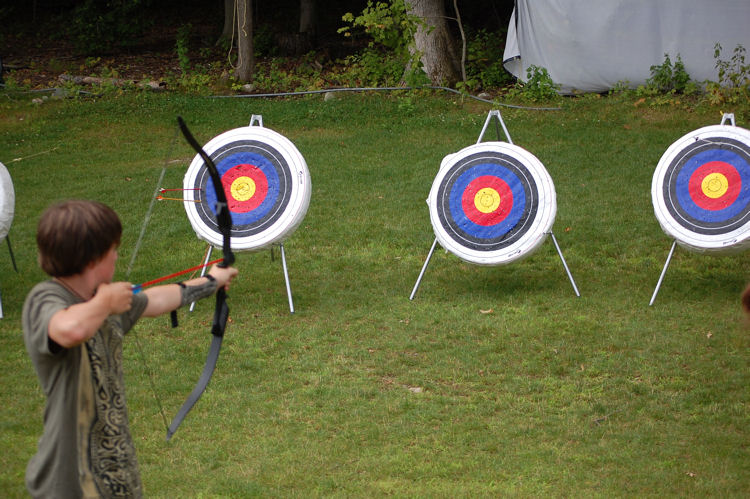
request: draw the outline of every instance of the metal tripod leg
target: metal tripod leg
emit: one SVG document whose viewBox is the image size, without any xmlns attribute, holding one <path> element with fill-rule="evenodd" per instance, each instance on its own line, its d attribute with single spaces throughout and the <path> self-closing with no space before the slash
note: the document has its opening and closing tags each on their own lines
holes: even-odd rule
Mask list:
<svg viewBox="0 0 750 499">
<path fill-rule="evenodd" d="M 512 140 L 505 124 L 503 120 L 499 110 L 491 110 L 488 114 L 481 132 L 477 140 L 477 144 L 481 143 L 482 140 L 490 122 L 493 116 L 497 118 L 498 121 L 502 126 L 504 132 L 508 141 L 508 143 L 513 144 Z M 496 122 L 496 132 L 498 141 L 501 140 L 499 130 Z"/>
<path fill-rule="evenodd" d="M 283 243 L 279 243 L 283 270 L 290 309 L 290 313 L 294 313 L 294 306 L 292 294 L 288 272 L 286 260 L 284 247 Z"/>
<path fill-rule="evenodd" d="M 566 272 L 569 279 L 571 283 L 575 293 L 577 297 L 580 297 L 580 294 L 572 275 L 570 271 L 556 239 L 553 232 L 550 231 L 550 235 Z"/>
<path fill-rule="evenodd" d="M 11 244 L 9 236 L 9 234 L 6 238 L 7 243 L 10 256 L 14 270 L 18 273 L 18 271 Z"/>
<path fill-rule="evenodd" d="M 428 255 L 423 266 L 415 284 L 409 299 L 413 300 L 415 296 L 424 274 L 432 256 L 435 250 L 438 240 L 435 238 Z"/>
<path fill-rule="evenodd" d="M 669 265 L 675 249 L 677 242 L 676 239 L 673 243 L 664 266 L 651 299 L 648 306 L 651 306 L 655 300 L 657 294 L 659 290 L 666 272 Z"/>
</svg>

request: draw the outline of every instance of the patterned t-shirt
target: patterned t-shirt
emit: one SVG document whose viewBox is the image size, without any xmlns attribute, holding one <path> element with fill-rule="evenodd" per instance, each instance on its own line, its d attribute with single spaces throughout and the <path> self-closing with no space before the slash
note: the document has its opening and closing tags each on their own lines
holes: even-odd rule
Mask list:
<svg viewBox="0 0 750 499">
<path fill-rule="evenodd" d="M 131 309 L 123 314 L 110 316 L 91 339 L 80 345 L 69 349 L 61 348 L 48 338 L 48 325 L 54 313 L 83 301 L 56 281 L 45 281 L 35 286 L 26 298 L 22 318 L 25 343 L 47 399 L 44 414 L 44 431 L 38 445 L 38 450 L 27 466 L 26 485 L 32 497 L 142 497 L 142 489 L 133 441 L 129 430 L 122 365 L 122 342 L 124 335 L 141 316 L 148 302 L 144 293 L 134 295 Z"/>
</svg>

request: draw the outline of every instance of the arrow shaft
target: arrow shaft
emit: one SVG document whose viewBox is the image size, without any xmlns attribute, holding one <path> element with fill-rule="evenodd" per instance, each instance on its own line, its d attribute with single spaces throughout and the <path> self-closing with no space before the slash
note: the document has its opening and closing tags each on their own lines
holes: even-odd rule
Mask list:
<svg viewBox="0 0 750 499">
<path fill-rule="evenodd" d="M 202 201 L 200 200 L 185 199 L 183 198 L 165 197 L 160 195 L 155 198 L 159 201 L 168 200 L 181 201 L 185 201 L 197 203 L 202 203 Z"/>
<path fill-rule="evenodd" d="M 223 257 L 209 262 L 186 269 L 167 275 L 142 283 L 138 284 L 132 286 L 133 293 L 138 293 L 144 288 L 173 278 L 187 273 L 192 272 L 211 265 L 223 262 Z"/>
</svg>

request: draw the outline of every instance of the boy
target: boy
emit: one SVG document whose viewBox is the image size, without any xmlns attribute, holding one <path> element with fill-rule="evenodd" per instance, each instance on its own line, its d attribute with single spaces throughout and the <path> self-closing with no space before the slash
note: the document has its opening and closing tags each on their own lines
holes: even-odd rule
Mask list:
<svg viewBox="0 0 750 499">
<path fill-rule="evenodd" d="M 227 288 L 238 270 L 213 266 L 206 276 L 180 283 L 153 287 L 135 295 L 129 282 L 112 282 L 122 229 L 118 216 L 110 207 L 94 201 L 67 201 L 48 208 L 39 221 L 37 236 L 40 266 L 52 279 L 35 285 L 25 300 L 22 317 L 25 343 L 47 399 L 44 414 L 44 432 L 38 443 L 38 450 L 27 466 L 26 486 L 33 497 L 141 497 L 142 491 L 134 445 L 129 431 L 122 365 L 122 338 L 142 316 L 155 317 L 212 294 L 221 287 Z"/>
</svg>

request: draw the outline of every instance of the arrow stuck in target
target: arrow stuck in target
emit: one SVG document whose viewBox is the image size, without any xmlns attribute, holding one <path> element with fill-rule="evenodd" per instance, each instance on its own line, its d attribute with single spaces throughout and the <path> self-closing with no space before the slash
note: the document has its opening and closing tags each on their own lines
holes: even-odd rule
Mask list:
<svg viewBox="0 0 750 499">
<path fill-rule="evenodd" d="M 203 201 L 199 200 L 187 199 L 174 197 L 164 196 L 163 194 L 167 192 L 192 191 L 203 191 L 203 188 L 159 188 L 160 195 L 155 198 L 159 201 L 169 200 L 172 201 L 185 201 L 197 203 L 201 203 Z"/>
<path fill-rule="evenodd" d="M 159 195 L 155 198 L 159 201 L 169 200 L 174 201 L 184 201 L 198 203 L 202 203 L 202 201 L 200 200 L 187 199 L 183 198 L 167 197 Z"/>
</svg>

